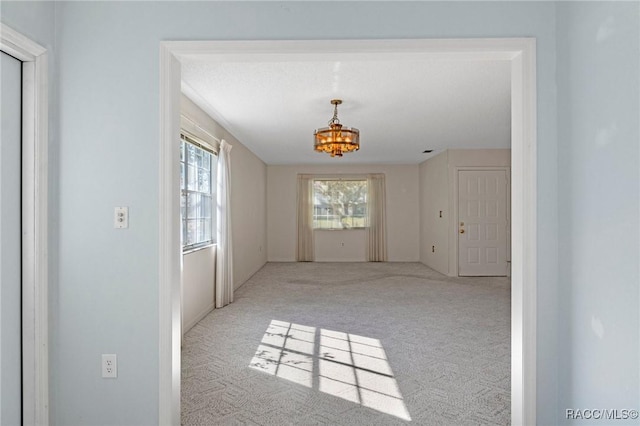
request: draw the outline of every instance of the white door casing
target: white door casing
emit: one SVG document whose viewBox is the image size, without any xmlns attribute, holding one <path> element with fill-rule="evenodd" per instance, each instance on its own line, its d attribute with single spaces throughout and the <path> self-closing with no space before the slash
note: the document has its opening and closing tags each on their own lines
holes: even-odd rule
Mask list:
<svg viewBox="0 0 640 426">
<path fill-rule="evenodd" d="M 21 209 L 21 95 L 22 79 L 21 72 L 22 62 L 3 52 L 0 52 L 0 115 L 1 119 L 0 130 L 0 425 L 22 424 L 21 336 Z"/>
<path fill-rule="evenodd" d="M 0 51 L 7 53 L 22 62 L 22 77 L 21 148 L 22 152 L 21 171 L 21 233 L 22 319 L 22 425 L 49 425 L 48 336 L 48 140 L 48 58 L 46 49 L 0 21 Z"/>
<path fill-rule="evenodd" d="M 458 276 L 507 276 L 507 240 L 508 218 L 507 196 L 508 184 L 505 170 L 458 170 Z"/>
<path fill-rule="evenodd" d="M 179 424 L 180 402 L 180 325 L 179 282 L 180 250 L 176 242 L 180 229 L 179 214 L 174 202 L 179 193 L 178 185 L 174 185 L 179 153 L 174 142 L 179 133 L 180 89 L 181 73 L 179 60 L 180 56 L 203 54 L 217 56 L 220 61 L 230 61 L 239 58 L 254 60 L 276 59 L 285 60 L 293 55 L 306 55 L 341 54 L 357 52 L 374 58 L 387 53 L 409 57 L 413 55 L 431 54 L 444 59 L 465 57 L 507 60 L 511 65 L 511 184 L 512 188 L 511 305 L 511 425 L 536 425 L 536 329 L 537 283 L 536 232 L 537 178 L 536 149 L 537 143 L 536 120 L 536 40 L 532 38 L 460 39 L 366 40 L 353 40 L 165 41 L 160 43 L 160 124 L 160 248 L 159 253 L 160 284 L 159 311 L 160 315 L 159 404 L 160 425 Z"/>
</svg>

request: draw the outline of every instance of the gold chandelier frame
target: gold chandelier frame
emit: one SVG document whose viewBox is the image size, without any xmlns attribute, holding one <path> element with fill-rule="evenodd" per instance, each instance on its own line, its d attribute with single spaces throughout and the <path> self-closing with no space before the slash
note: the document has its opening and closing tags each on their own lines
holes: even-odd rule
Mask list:
<svg viewBox="0 0 640 426">
<path fill-rule="evenodd" d="M 334 115 L 328 123 L 329 127 L 319 128 L 314 131 L 314 151 L 328 153 L 333 157 L 342 157 L 344 153 L 351 152 L 359 150 L 360 144 L 359 145 L 360 132 L 357 128 L 343 126 L 340 122 L 337 111 L 338 105 L 342 104 L 342 100 L 338 99 L 332 99 L 331 103 L 334 107 Z"/>
</svg>

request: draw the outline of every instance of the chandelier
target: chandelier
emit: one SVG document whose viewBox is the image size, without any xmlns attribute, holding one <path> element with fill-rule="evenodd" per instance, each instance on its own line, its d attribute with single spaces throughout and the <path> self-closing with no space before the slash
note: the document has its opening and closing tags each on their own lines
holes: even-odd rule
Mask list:
<svg viewBox="0 0 640 426">
<path fill-rule="evenodd" d="M 334 108 L 334 114 L 332 118 L 328 123 L 329 127 L 316 129 L 314 133 L 314 147 L 315 151 L 328 153 L 333 157 L 342 157 L 343 153 L 355 151 L 359 150 L 359 130 L 355 128 L 344 127 L 340 122 L 337 115 L 337 108 L 343 101 L 339 99 L 335 99 L 330 101 Z"/>
</svg>

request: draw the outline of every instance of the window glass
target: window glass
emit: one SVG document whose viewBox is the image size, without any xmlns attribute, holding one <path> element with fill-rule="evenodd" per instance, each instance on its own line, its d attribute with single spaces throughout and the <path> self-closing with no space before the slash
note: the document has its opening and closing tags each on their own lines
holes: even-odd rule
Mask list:
<svg viewBox="0 0 640 426">
<path fill-rule="evenodd" d="M 361 228 L 365 227 L 367 203 L 367 184 L 366 180 L 324 180 L 316 179 L 314 182 L 314 208 L 313 217 L 315 229 L 348 229 Z"/>
<path fill-rule="evenodd" d="M 215 181 L 217 169 L 217 156 L 197 145 L 188 141 L 186 137 L 182 135 L 181 142 L 181 175 L 180 179 L 181 191 L 181 207 L 183 251 L 215 243 L 215 236 L 213 232 L 216 219 L 216 211 L 214 207 L 215 199 Z"/>
</svg>

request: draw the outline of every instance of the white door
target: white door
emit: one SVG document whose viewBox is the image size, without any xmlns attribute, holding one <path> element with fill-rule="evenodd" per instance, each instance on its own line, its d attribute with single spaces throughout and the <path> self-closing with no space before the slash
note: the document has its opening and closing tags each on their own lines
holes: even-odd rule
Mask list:
<svg viewBox="0 0 640 426">
<path fill-rule="evenodd" d="M 507 271 L 507 178 L 505 170 L 460 171 L 458 176 L 458 276 L 507 276 Z"/>
<path fill-rule="evenodd" d="M 0 425 L 20 425 L 22 408 L 21 373 L 21 98 L 22 66 L 21 62 L 4 53 L 0 52 L 0 182 Z"/>
</svg>

